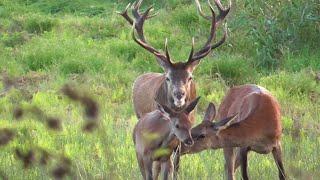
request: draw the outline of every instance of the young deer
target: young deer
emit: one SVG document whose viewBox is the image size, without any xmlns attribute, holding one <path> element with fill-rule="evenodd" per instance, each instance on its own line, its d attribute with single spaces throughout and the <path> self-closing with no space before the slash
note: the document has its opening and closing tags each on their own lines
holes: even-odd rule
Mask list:
<svg viewBox="0 0 320 180">
<path fill-rule="evenodd" d="M 195 142 L 192 147 L 182 147 L 182 154 L 195 153 L 207 149 L 211 149 L 224 148 L 224 152 L 226 163 L 226 169 L 228 180 L 234 180 L 234 173 L 238 166 L 241 165 L 242 175 L 243 179 L 248 179 L 247 168 L 247 155 L 249 151 L 254 151 L 261 154 L 267 154 L 272 152 L 275 161 L 279 171 L 279 179 L 285 179 L 285 174 L 282 160 L 281 149 L 281 145 L 280 141 L 282 132 L 280 112 L 280 108 L 278 103 L 274 97 L 264 88 L 254 85 L 245 85 L 236 87 L 230 89 L 223 101 L 220 107 L 218 115 L 218 119 L 226 118 L 216 122 L 212 122 L 216 114 L 215 108 L 213 104 L 209 104 L 204 118 L 201 124 L 198 125 L 192 129 L 192 136 Z M 234 147 L 239 147 L 238 150 L 237 159 L 235 159 Z"/>
<path fill-rule="evenodd" d="M 173 171 L 173 163 L 171 157 L 172 153 L 177 147 L 181 142 L 186 146 L 191 146 L 193 142 L 191 135 L 191 131 L 192 125 L 188 117 L 188 116 L 193 110 L 196 106 L 198 102 L 199 97 L 193 101 L 184 109 L 178 113 L 173 111 L 169 108 L 167 106 L 158 104 L 157 109 L 145 115 L 139 120 L 134 129 L 133 136 L 136 151 L 137 159 L 139 164 L 140 170 L 144 179 L 151 179 L 155 178 L 159 175 L 157 173 L 154 177 L 152 170 L 153 164 L 156 161 L 161 164 L 161 169 L 163 172 L 164 179 L 168 179 L 172 175 Z"/>
</svg>

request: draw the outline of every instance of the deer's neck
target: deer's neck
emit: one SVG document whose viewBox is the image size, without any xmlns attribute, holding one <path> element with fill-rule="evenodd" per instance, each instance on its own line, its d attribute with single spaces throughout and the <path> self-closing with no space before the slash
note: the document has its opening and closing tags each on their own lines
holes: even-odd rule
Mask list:
<svg viewBox="0 0 320 180">
<path fill-rule="evenodd" d="M 189 147 L 182 145 L 181 155 L 188 154 L 192 154 L 200 152 L 204 150 L 211 149 L 216 149 L 228 147 L 238 147 L 242 145 L 240 144 L 246 143 L 241 138 L 223 134 L 220 134 L 212 136 L 199 140 L 195 140 L 195 144 L 193 146 Z"/>
<path fill-rule="evenodd" d="M 238 147 L 242 145 L 240 144 L 244 144 L 243 138 L 235 136 L 225 133 L 222 132 L 216 135 L 212 138 L 211 139 L 211 148 L 214 149 L 229 147 Z"/>
<path fill-rule="evenodd" d="M 166 105 L 171 108 L 174 108 L 173 100 L 171 96 L 167 85 L 165 81 L 165 79 L 161 84 L 158 90 L 157 89 L 155 100 L 159 103 L 163 105 Z"/>
</svg>

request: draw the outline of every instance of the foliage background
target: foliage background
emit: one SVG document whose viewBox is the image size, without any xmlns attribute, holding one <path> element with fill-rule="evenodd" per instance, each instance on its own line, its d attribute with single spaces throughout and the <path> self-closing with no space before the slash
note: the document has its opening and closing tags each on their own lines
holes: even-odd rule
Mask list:
<svg viewBox="0 0 320 180">
<path fill-rule="evenodd" d="M 78 179 L 139 179 L 140 175 L 135 157 L 131 133 L 137 120 L 134 114 L 131 101 L 131 84 L 137 76 L 146 72 L 162 72 L 153 57 L 133 42 L 130 31 L 130 27 L 115 11 L 121 11 L 131 0 L 0 0 L 0 71 L 12 77 L 19 77 L 20 82 L 7 92 L 0 94 L 0 127 L 14 128 L 17 135 L 9 145 L 2 148 L 0 155 L 0 169 L 10 179 L 47 179 L 51 167 L 42 167 L 37 165 L 25 170 L 14 154 L 14 148 L 20 148 L 26 151 L 31 148 L 41 147 L 58 154 L 63 154 L 71 159 L 74 167 L 73 171 Z M 233 1 L 233 8 L 231 14 L 227 20 L 229 37 L 226 43 L 203 61 L 195 72 L 195 79 L 198 85 L 198 93 L 203 97 L 198 108 L 198 121 L 200 121 L 204 110 L 209 101 L 219 104 L 228 88 L 238 84 L 253 83 L 266 87 L 276 96 L 282 106 L 283 120 L 283 146 L 286 171 L 290 179 L 315 179 L 320 176 L 320 155 L 318 149 L 320 142 L 320 48 L 320 4 L 318 0 L 268 0 L 264 1 L 254 0 Z M 209 24 L 198 15 L 193 0 L 177 0 L 157 1 L 145 0 L 144 7 L 153 4 L 159 15 L 148 22 L 145 28 L 146 35 L 152 44 L 158 48 L 163 48 L 164 40 L 168 36 L 171 53 L 176 60 L 186 60 L 191 47 L 191 38 L 195 37 L 196 47 L 200 47 L 207 37 Z M 180 175 L 181 179 L 212 178 L 222 179 L 224 162 L 221 149 L 183 157 Z M 94 133 L 84 133 L 80 130 L 83 123 L 82 109 L 62 96 L 60 89 L 66 83 L 76 84 L 77 88 L 89 94 L 99 102 L 101 126 Z M 38 105 L 49 114 L 63 118 L 63 131 L 57 133 L 46 129 L 42 122 L 35 121 L 31 116 L 20 121 L 13 120 L 12 112 L 16 106 Z M 270 155 L 249 154 L 249 174 L 252 179 L 277 179 L 277 169 Z M 240 172 L 236 176 L 240 180 Z M 227 6 L 226 1 L 221 2 Z M 1 90 L 5 85 L 0 85 Z"/>
</svg>

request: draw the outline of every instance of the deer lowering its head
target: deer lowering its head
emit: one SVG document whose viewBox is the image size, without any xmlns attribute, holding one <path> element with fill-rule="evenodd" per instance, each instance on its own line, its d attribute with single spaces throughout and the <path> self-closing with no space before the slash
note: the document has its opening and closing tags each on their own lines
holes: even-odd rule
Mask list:
<svg viewBox="0 0 320 180">
<path fill-rule="evenodd" d="M 139 0 L 132 5 L 131 7 L 133 18 L 129 16 L 128 11 L 130 3 L 124 11 L 120 13 L 128 22 L 133 28 L 132 36 L 135 42 L 155 56 L 159 64 L 164 70 L 164 74 L 156 73 L 149 73 L 139 76 L 135 81 L 133 88 L 133 102 L 135 111 L 138 118 L 142 117 L 143 115 L 156 109 L 156 104 L 155 99 L 160 103 L 165 105 L 175 111 L 178 111 L 184 108 L 187 103 L 196 98 L 196 93 L 195 84 L 192 78 L 192 73 L 202 58 L 206 57 L 211 51 L 224 43 L 226 39 L 226 28 L 225 30 L 223 38 L 213 45 L 216 35 L 216 29 L 226 17 L 230 9 L 224 9 L 219 0 L 215 0 L 215 1 L 220 13 L 216 16 L 212 6 L 210 5 L 212 16 L 206 16 L 201 13 L 205 18 L 211 21 L 211 25 L 209 38 L 200 50 L 196 52 L 194 50 L 194 41 L 192 41 L 192 48 L 187 62 L 182 62 L 174 63 L 171 58 L 168 50 L 167 39 L 165 42 L 165 53 L 163 53 L 152 46 L 145 37 L 143 28 L 146 20 L 155 16 L 149 14 L 153 9 L 151 5 L 145 12 L 140 12 L 140 7 L 143 0 Z M 194 114 L 191 112 L 189 119 L 194 123 Z M 200 6 L 198 6 L 200 12 L 202 12 Z"/>
<path fill-rule="evenodd" d="M 207 149 L 211 149 L 224 148 L 224 152 L 226 164 L 226 169 L 228 180 L 234 180 L 234 173 L 238 166 L 241 165 L 242 175 L 243 179 L 248 179 L 247 168 L 247 155 L 249 151 L 254 151 L 261 154 L 266 154 L 272 152 L 274 158 L 279 171 L 279 179 L 285 179 L 285 175 L 281 153 L 281 145 L 280 141 L 282 132 L 280 112 L 280 107 L 276 100 L 268 91 L 261 87 L 254 85 L 244 85 L 236 87 L 230 89 L 223 101 L 220 107 L 218 115 L 218 119 L 224 119 L 219 121 L 213 121 L 216 113 L 214 105 L 211 103 L 208 107 L 202 123 L 192 129 L 192 136 L 195 142 L 192 147 L 182 147 L 182 154 L 195 153 Z M 237 157 L 235 157 L 235 147 L 239 147 L 238 149 Z"/>
<path fill-rule="evenodd" d="M 177 147 L 181 142 L 186 146 L 191 146 L 193 142 L 191 135 L 191 131 L 192 125 L 188 118 L 189 115 L 197 105 L 199 98 L 198 98 L 193 101 L 184 109 L 178 113 L 173 111 L 169 108 L 167 106 L 158 104 L 157 109 L 151 112 L 144 115 L 138 122 L 134 129 L 133 138 L 135 146 L 136 152 L 137 157 L 140 169 L 144 179 L 153 179 L 153 174 L 152 170 L 153 162 L 156 161 L 161 164 L 161 168 L 163 171 L 164 178 L 168 179 L 169 175 L 173 173 L 173 166 L 171 157 L 172 153 Z"/>
</svg>

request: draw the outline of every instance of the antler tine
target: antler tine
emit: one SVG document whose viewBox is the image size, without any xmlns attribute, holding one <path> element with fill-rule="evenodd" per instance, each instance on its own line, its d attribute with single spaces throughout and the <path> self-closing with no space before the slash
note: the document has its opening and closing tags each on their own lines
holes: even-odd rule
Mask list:
<svg viewBox="0 0 320 180">
<path fill-rule="evenodd" d="M 137 10 L 138 17 L 136 17 L 136 24 L 135 22 L 136 26 L 135 27 L 137 31 L 139 37 L 142 41 L 146 42 L 144 35 L 143 27 L 144 23 L 147 18 L 149 13 L 152 9 L 153 8 L 152 6 L 150 7 L 142 14 L 140 14 Z"/>
<path fill-rule="evenodd" d="M 192 46 L 188 60 L 188 62 L 192 61 L 192 60 L 194 53 L 194 37 L 192 37 Z"/>
<path fill-rule="evenodd" d="M 116 12 L 125 18 L 132 26 L 134 22 L 132 18 L 128 15 L 128 10 L 131 4 L 130 2 L 126 7 L 124 11 L 122 12 Z"/>
<path fill-rule="evenodd" d="M 132 4 L 131 8 L 132 10 L 132 14 L 136 19 L 140 18 L 141 15 L 139 11 L 140 10 L 141 2 L 142 4 L 141 0 L 137 1 L 136 1 Z"/>
<path fill-rule="evenodd" d="M 208 20 L 211 20 L 211 17 L 204 14 L 201 7 L 200 2 L 197 0 L 195 0 L 196 4 L 198 10 L 200 15 L 204 18 Z"/>
<path fill-rule="evenodd" d="M 166 38 L 165 43 L 165 47 L 166 57 L 169 63 L 171 63 L 170 52 L 169 54 L 168 45 L 168 38 Z"/>
<path fill-rule="evenodd" d="M 215 13 L 212 6 L 211 5 L 208 1 L 212 16 L 210 19 L 211 21 L 211 28 L 209 37 L 207 41 L 203 47 L 197 52 L 194 55 L 190 60 L 191 62 L 197 60 L 198 60 L 206 56 L 210 53 L 211 49 L 211 43 L 214 38 L 215 38 L 216 30 L 216 20 Z"/>
<path fill-rule="evenodd" d="M 214 10 L 209 1 L 208 1 L 210 9 L 212 15 L 211 20 L 211 24 L 210 35 L 208 39 L 203 48 L 205 49 L 206 47 L 210 46 L 210 45 L 212 41 L 215 37 L 216 33 L 215 34 L 216 30 L 216 18 Z"/>
<path fill-rule="evenodd" d="M 231 7 L 231 3 L 230 1 L 230 6 L 226 9 L 224 9 L 220 1 L 221 0 L 215 0 L 215 4 L 217 7 L 219 11 L 219 15 L 217 17 L 212 6 L 210 2 L 210 0 L 208 0 L 208 3 L 212 16 L 206 16 L 203 12 L 200 5 L 199 0 L 195 0 L 197 6 L 198 12 L 199 10 L 200 15 L 206 19 L 211 20 L 211 31 L 208 39 L 203 47 L 190 58 L 189 56 L 188 64 L 189 63 L 198 60 L 206 56 L 210 53 L 212 49 L 214 49 L 218 47 L 224 43 L 227 37 L 227 31 L 225 27 L 224 30 L 224 35 L 222 39 L 218 42 L 215 44 L 211 44 L 214 39 L 215 39 L 216 35 L 216 30 L 219 25 L 221 21 L 223 21 L 229 12 Z"/>
<path fill-rule="evenodd" d="M 216 0 L 214 1 L 217 7 L 218 7 L 219 13 L 218 17 L 215 19 L 217 19 L 217 23 L 219 23 L 224 20 L 224 19 L 227 15 L 229 12 L 231 8 L 232 3 L 233 2 L 229 1 L 229 7 L 226 9 L 225 10 L 220 1 L 220 0 Z"/>
<path fill-rule="evenodd" d="M 154 17 L 158 15 L 160 13 L 158 12 L 155 13 L 151 15 L 148 15 L 147 19 L 153 18 Z M 151 11 L 153 10 L 152 8 Z"/>
</svg>

